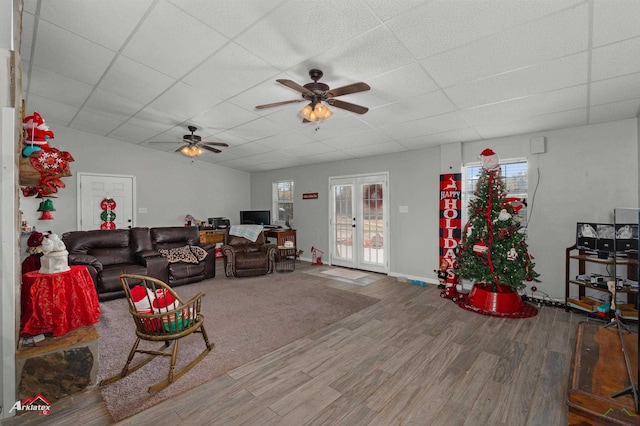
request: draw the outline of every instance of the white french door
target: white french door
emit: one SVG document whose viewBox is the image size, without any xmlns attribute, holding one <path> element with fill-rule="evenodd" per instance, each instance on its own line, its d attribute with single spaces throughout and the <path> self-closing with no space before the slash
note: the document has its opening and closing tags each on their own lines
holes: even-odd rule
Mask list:
<svg viewBox="0 0 640 426">
<path fill-rule="evenodd" d="M 113 221 L 116 229 L 128 228 L 136 225 L 134 212 L 135 204 L 135 176 L 129 176 L 98 174 L 78 173 L 78 230 L 94 230 L 99 229 L 104 221 L 104 211 L 100 203 L 106 198 L 111 198 L 115 202 L 114 217 Z"/>
<path fill-rule="evenodd" d="M 388 174 L 354 176 L 330 178 L 330 254 L 331 265 L 333 265 L 384 273 L 388 273 L 388 198 Z"/>
</svg>

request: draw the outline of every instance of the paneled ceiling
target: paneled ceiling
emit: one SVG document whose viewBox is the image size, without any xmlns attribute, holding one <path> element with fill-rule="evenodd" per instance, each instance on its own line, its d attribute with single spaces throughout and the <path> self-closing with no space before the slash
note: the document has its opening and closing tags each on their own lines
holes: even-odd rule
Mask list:
<svg viewBox="0 0 640 426">
<path fill-rule="evenodd" d="M 23 86 L 27 112 L 38 111 L 54 131 L 61 126 L 173 153 L 188 125 L 197 126 L 203 139 L 229 143 L 220 155 L 206 152 L 197 160 L 251 172 L 412 150 L 454 142 L 479 140 L 638 117 L 640 102 L 640 0 L 334 0 L 314 1 L 292 0 L 24 0 L 22 42 Z M 333 107 L 334 116 L 321 123 L 303 123 L 298 114 L 305 102 L 258 110 L 257 105 L 300 98 L 299 93 L 274 81 L 287 78 L 301 84 L 310 82 L 308 71 L 314 67 L 325 72 L 321 81 L 334 88 L 363 80 L 371 86 L 371 91 L 344 96 L 339 99 L 368 107 L 370 111 L 362 116 Z M 152 141 L 176 141 L 168 144 L 148 144 Z"/>
</svg>

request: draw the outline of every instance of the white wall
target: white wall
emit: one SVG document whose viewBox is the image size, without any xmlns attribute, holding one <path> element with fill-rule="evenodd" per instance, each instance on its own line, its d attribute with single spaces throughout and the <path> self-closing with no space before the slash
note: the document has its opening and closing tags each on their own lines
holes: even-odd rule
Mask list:
<svg viewBox="0 0 640 426">
<path fill-rule="evenodd" d="M 542 282 L 535 285 L 555 299 L 564 299 L 565 249 L 574 243 L 576 221 L 613 221 L 613 209 L 617 207 L 638 207 L 638 124 L 636 119 L 477 142 L 463 143 L 460 162 L 478 161 L 478 154 L 489 146 L 502 158 L 526 157 L 530 165 L 529 195 L 533 196 L 538 173 L 540 180 L 533 204 L 528 206 L 531 214 L 528 243 Z M 295 225 L 298 231 L 298 244 L 307 256 L 312 245 L 328 251 L 328 178 L 332 176 L 388 171 L 390 175 L 390 274 L 436 282 L 434 271 L 438 265 L 438 193 L 441 164 L 440 147 L 423 150 L 258 173 L 251 175 L 251 207 L 255 209 L 271 208 L 271 182 L 290 179 L 295 181 Z M 530 139 L 537 136 L 546 136 L 546 154 L 530 154 Z M 319 200 L 301 200 L 304 192 L 319 192 Z M 399 206 L 409 206 L 409 213 L 398 213 Z"/>
<path fill-rule="evenodd" d="M 50 126 L 56 137 L 50 142 L 51 146 L 63 151 L 68 151 L 75 159 L 70 165 L 73 176 L 62 178 L 66 186 L 58 191 L 54 204 L 56 210 L 53 214 L 54 220 L 40 221 L 38 209 L 40 199 L 20 197 L 20 208 L 29 224 L 35 224 L 38 230 L 51 231 L 58 234 L 77 229 L 77 176 L 79 172 L 136 176 L 137 208 L 147 208 L 148 213 L 137 213 L 135 226 L 183 226 L 186 213 L 204 221 L 209 217 L 238 217 L 238 211 L 250 207 L 250 174 L 197 160 L 193 162 L 188 158 L 178 154 L 161 152 L 63 127 Z"/>
</svg>

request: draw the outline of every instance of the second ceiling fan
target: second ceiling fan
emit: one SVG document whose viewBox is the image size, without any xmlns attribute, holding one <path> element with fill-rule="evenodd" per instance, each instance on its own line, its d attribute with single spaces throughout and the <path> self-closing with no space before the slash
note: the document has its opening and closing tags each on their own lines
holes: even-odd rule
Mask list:
<svg viewBox="0 0 640 426">
<path fill-rule="evenodd" d="M 255 106 L 256 109 L 263 109 L 293 103 L 308 101 L 310 103 L 301 110 L 300 114 L 303 118 L 303 122 L 314 122 L 326 119 L 330 117 L 332 113 L 322 102 L 335 107 L 359 114 L 364 114 L 369 110 L 366 107 L 337 99 L 336 97 L 370 90 L 370 86 L 363 82 L 354 83 L 336 88 L 332 89 L 326 84 L 318 82 L 323 75 L 323 71 L 316 69 L 309 70 L 309 75 L 313 82 L 301 85 L 291 80 L 285 79 L 276 79 L 277 82 L 301 93 L 301 98 L 297 99 Z"/>
<path fill-rule="evenodd" d="M 197 127 L 189 125 L 188 130 L 192 133 L 183 136 L 179 141 L 184 144 L 184 145 L 176 149 L 175 152 L 181 152 L 184 156 L 193 157 L 201 155 L 204 149 L 216 153 L 221 153 L 222 151 L 213 146 L 222 147 L 228 147 L 228 144 L 220 142 L 203 141 L 201 137 L 195 134 Z M 174 142 L 163 142 L 148 142 L 152 144 L 163 143 L 176 143 Z"/>
</svg>

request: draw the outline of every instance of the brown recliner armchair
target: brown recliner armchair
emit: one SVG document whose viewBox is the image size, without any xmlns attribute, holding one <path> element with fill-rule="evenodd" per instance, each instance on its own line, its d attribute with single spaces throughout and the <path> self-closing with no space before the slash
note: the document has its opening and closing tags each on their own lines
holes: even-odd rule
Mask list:
<svg viewBox="0 0 640 426">
<path fill-rule="evenodd" d="M 276 250 L 277 246 L 274 244 L 267 243 L 263 232 L 261 232 L 255 242 L 240 236 L 229 235 L 227 244 L 222 247 L 222 254 L 224 255 L 225 275 L 228 276 L 243 277 L 260 275 L 264 275 L 273 272 L 274 268 Z"/>
</svg>

